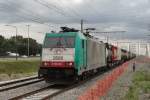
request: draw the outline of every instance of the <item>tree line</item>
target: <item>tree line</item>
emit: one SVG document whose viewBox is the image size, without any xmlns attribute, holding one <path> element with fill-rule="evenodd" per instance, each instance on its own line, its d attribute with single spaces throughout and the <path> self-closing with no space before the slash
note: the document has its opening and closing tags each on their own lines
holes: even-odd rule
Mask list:
<svg viewBox="0 0 150 100">
<path fill-rule="evenodd" d="M 23 36 L 16 36 L 18 37 L 12 36 L 11 38 L 7 39 L 4 37 L 0 35 L 0 56 L 7 56 L 8 54 L 8 52 L 16 53 L 16 49 L 17 49 L 17 53 L 20 55 L 28 55 L 28 38 L 24 38 Z M 29 50 L 29 55 L 33 55 L 40 54 L 41 52 L 42 45 L 38 43 L 37 42 L 35 39 L 29 38 L 29 44 L 30 44 L 29 48 L 30 52 Z"/>
</svg>

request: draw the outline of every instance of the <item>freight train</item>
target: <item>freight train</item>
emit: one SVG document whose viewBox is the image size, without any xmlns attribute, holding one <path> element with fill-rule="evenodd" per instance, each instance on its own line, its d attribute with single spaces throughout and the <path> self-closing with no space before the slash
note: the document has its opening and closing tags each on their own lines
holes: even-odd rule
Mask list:
<svg viewBox="0 0 150 100">
<path fill-rule="evenodd" d="M 112 45 L 108 43 L 105 43 L 89 35 L 73 30 L 66 31 L 65 28 L 59 33 L 47 33 L 45 37 L 42 49 L 41 65 L 40 66 L 38 73 L 39 78 L 43 78 L 47 82 L 57 84 L 64 84 L 68 83 L 77 82 L 80 80 L 83 80 L 89 76 L 101 70 L 101 68 L 110 68 L 114 66 L 116 66 L 122 63 L 135 57 L 136 55 L 132 53 Z"/>
</svg>

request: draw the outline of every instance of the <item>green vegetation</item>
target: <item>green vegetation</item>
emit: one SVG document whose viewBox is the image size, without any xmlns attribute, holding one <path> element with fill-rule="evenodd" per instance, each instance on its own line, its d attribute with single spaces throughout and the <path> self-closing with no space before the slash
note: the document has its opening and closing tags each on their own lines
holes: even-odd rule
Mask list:
<svg viewBox="0 0 150 100">
<path fill-rule="evenodd" d="M 138 71 L 134 74 L 133 79 L 133 85 L 130 87 L 128 92 L 125 97 L 125 100 L 138 100 L 139 95 L 146 94 L 150 94 L 150 75 L 149 71 Z"/>
<path fill-rule="evenodd" d="M 19 53 L 19 55 L 27 55 L 28 51 L 27 53 L 27 46 L 28 48 L 27 42 L 28 44 L 28 38 L 24 38 L 21 36 L 17 36 L 17 38 L 14 36 L 10 37 L 12 38 L 6 39 L 2 36 L 0 34 L 0 56 L 5 56 L 9 55 L 6 53 L 9 52 L 15 53 L 16 51 L 16 46 L 17 48 L 17 53 Z M 35 39 L 29 38 L 30 42 L 29 40 L 30 46 L 30 50 L 29 54 L 32 55 L 40 54 L 41 50 L 41 46 L 42 48 L 41 44 L 37 43 L 37 41 Z M 17 40 L 17 44 L 16 42 Z"/>
<path fill-rule="evenodd" d="M 11 76 L 13 74 L 23 74 L 34 73 L 38 71 L 39 64 L 39 60 L 24 61 L 20 61 L 22 60 L 18 61 L 0 61 L 0 74 L 8 74 L 6 75 Z"/>
</svg>

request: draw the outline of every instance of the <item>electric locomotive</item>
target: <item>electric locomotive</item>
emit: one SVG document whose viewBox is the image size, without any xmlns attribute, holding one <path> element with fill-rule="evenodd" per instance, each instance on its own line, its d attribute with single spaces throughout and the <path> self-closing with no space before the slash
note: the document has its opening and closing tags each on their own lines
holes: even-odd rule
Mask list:
<svg viewBox="0 0 150 100">
<path fill-rule="evenodd" d="M 106 50 L 105 43 L 97 41 L 96 40 L 86 36 L 83 34 L 77 31 L 71 32 L 65 30 L 65 33 L 64 31 L 57 33 L 47 33 L 45 37 L 42 49 L 42 54 L 41 63 L 38 74 L 39 74 L 39 78 L 43 78 L 48 82 L 58 84 L 62 84 L 77 81 L 81 79 L 83 79 L 89 75 L 95 73 L 101 67 L 107 66 L 106 65 Z"/>
</svg>

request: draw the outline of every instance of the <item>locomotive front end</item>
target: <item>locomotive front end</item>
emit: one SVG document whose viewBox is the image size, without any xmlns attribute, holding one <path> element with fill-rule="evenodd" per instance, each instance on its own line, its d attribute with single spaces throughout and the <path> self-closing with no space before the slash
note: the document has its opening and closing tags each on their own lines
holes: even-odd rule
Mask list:
<svg viewBox="0 0 150 100">
<path fill-rule="evenodd" d="M 70 33 L 71 34 L 67 33 L 65 34 L 59 33 L 61 34 L 47 34 L 45 38 L 43 47 L 42 52 L 41 65 L 39 69 L 39 76 L 40 78 L 44 78 L 47 82 L 51 83 L 55 83 L 57 84 L 70 81 L 71 80 L 73 80 L 75 72 L 75 64 L 74 60 L 75 54 L 75 35 Z"/>
</svg>

